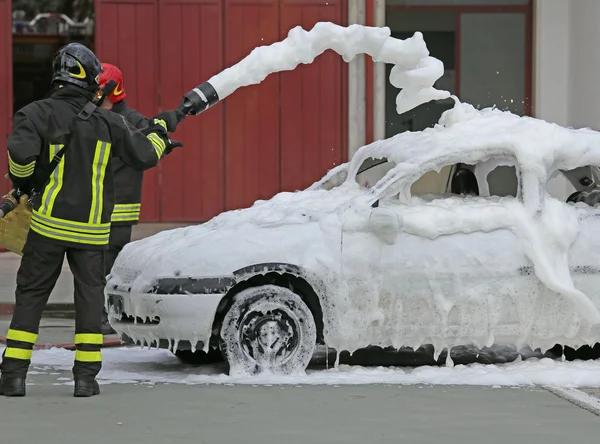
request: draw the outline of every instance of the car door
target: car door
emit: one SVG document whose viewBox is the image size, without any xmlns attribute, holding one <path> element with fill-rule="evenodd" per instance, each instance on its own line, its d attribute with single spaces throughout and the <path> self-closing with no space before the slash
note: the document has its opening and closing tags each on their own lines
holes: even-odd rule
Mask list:
<svg viewBox="0 0 600 444">
<path fill-rule="evenodd" d="M 437 345 L 468 343 L 490 344 L 498 337 L 513 339 L 521 333 L 521 316 L 531 316 L 532 304 L 522 294 L 533 294 L 536 284 L 530 275 L 522 271 L 530 264 L 521 242 L 510 229 L 505 206 L 497 204 L 496 197 L 479 198 L 429 194 L 404 202 L 394 197 L 382 196 L 373 207 L 354 206 L 344 213 L 342 224 L 342 271 L 348 296 L 344 316 L 355 331 L 355 339 L 365 345 L 416 347 L 425 343 Z M 518 197 L 507 196 L 516 205 L 522 205 Z M 446 165 L 439 165 L 436 169 L 445 170 Z"/>
</svg>

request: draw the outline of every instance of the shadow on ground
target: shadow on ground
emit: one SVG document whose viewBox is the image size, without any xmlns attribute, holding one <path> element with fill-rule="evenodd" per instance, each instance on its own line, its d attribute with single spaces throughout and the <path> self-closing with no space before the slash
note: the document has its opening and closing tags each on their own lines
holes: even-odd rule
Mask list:
<svg viewBox="0 0 600 444">
<path fill-rule="evenodd" d="M 450 356 L 454 365 L 465 365 L 477 363 L 484 364 L 500 364 L 512 362 L 519 359 L 540 358 L 561 359 L 564 353 L 565 360 L 570 361 L 577 359 L 585 360 L 594 359 L 600 359 L 600 345 L 596 343 L 594 347 L 584 346 L 576 350 L 568 347 L 556 346 L 544 353 L 526 348 L 519 350 L 514 346 L 502 345 L 479 349 L 473 346 L 460 346 L 452 348 Z M 441 366 L 447 364 L 447 352 L 445 348 L 436 358 L 433 346 L 425 346 L 415 350 L 406 347 L 398 350 L 392 348 L 370 347 L 358 350 L 351 354 L 345 351 L 339 354 L 339 364 L 353 365 L 369 367 L 374 366 L 414 367 L 423 366 Z M 193 353 L 189 350 L 180 350 L 175 354 L 185 363 L 193 365 L 208 364 L 224 364 L 221 354 L 218 350 L 212 350 L 207 354 L 200 351 Z M 314 369 L 319 369 L 332 367 L 338 358 L 336 351 L 319 345 L 312 359 L 309 368 Z"/>
</svg>

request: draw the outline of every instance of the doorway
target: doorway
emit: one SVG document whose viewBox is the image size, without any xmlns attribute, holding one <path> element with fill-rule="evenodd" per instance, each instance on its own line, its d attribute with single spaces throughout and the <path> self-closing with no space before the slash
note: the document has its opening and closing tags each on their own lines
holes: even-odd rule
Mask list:
<svg viewBox="0 0 600 444">
<path fill-rule="evenodd" d="M 445 73 L 436 83 L 435 88 L 446 90 L 458 96 L 461 101 L 469 103 L 479 109 L 492 106 L 521 115 L 531 115 L 532 79 L 532 50 L 533 0 L 386 0 L 386 24 L 391 30 L 394 37 L 404 39 L 409 38 L 417 31 L 422 32 L 431 56 L 438 58 L 444 63 Z M 420 131 L 437 123 L 443 112 L 454 105 L 454 101 L 450 99 L 426 103 L 401 115 L 396 114 L 395 98 L 399 91 L 386 81 L 386 138 L 404 131 Z M 391 67 L 385 72 L 388 79 Z"/>
<path fill-rule="evenodd" d="M 33 2 L 28 0 L 12 0 L 12 48 L 13 70 L 13 114 L 27 104 L 47 97 L 51 92 L 52 60 L 55 53 L 60 47 L 72 42 L 79 42 L 93 49 L 94 21 L 94 0 L 37 0 Z"/>
</svg>

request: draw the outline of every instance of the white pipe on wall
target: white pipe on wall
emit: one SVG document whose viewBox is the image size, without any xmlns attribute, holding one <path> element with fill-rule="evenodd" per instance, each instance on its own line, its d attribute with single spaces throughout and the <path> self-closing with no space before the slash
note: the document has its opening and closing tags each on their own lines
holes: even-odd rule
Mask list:
<svg viewBox="0 0 600 444">
<path fill-rule="evenodd" d="M 365 84 L 365 54 L 359 54 L 349 63 L 348 74 L 348 159 L 351 159 L 354 154 L 361 146 L 365 145 L 366 139 L 366 107 Z M 355 24 L 365 25 L 365 0 L 351 0 L 348 5 L 348 25 Z"/>
<path fill-rule="evenodd" d="M 373 132 L 374 140 L 380 140 L 385 138 L 386 122 L 386 69 L 384 63 L 379 62 L 374 64 L 374 74 L 373 78 L 374 83 L 373 118 Z M 375 0 L 374 7 L 374 26 L 378 27 L 382 27 L 386 26 L 386 0 Z"/>
</svg>

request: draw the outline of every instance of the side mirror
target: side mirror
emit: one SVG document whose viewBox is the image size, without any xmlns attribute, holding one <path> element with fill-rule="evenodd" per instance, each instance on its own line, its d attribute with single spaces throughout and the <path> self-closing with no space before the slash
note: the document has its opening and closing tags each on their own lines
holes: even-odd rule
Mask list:
<svg viewBox="0 0 600 444">
<path fill-rule="evenodd" d="M 394 244 L 403 226 L 403 222 L 398 214 L 391 210 L 384 208 L 376 207 L 370 212 L 368 227 L 371 232 L 385 243 L 389 245 Z"/>
</svg>

